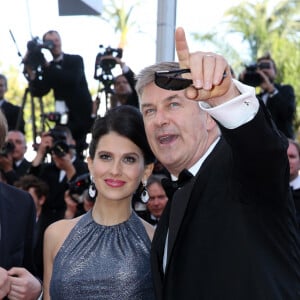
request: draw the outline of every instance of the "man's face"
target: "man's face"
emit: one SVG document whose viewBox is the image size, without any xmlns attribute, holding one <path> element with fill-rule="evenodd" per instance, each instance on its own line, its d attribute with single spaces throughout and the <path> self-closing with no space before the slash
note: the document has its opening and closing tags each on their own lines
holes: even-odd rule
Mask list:
<svg viewBox="0 0 300 300">
<path fill-rule="evenodd" d="M 156 157 L 168 170 L 172 174 L 177 175 L 185 168 L 189 168 L 194 165 L 205 152 L 207 148 L 208 144 L 208 114 L 202 111 L 196 101 L 188 100 L 185 96 L 183 91 L 172 91 L 161 89 L 152 82 L 144 88 L 141 99 L 141 109 L 145 125 L 146 134 L 150 145 Z"/>
<path fill-rule="evenodd" d="M 156 182 L 153 183 L 147 187 L 147 190 L 149 195 L 149 199 L 147 203 L 147 208 L 152 215 L 157 218 L 160 218 L 168 200 L 168 198 L 162 185 Z"/>
<path fill-rule="evenodd" d="M 132 91 L 130 85 L 127 80 L 126 77 L 121 75 L 116 78 L 114 84 L 115 94 L 118 95 L 127 95 L 131 93 L 132 93 Z"/>
<path fill-rule="evenodd" d="M 27 147 L 24 135 L 21 132 L 17 131 L 9 131 L 7 137 L 7 141 L 8 141 L 12 142 L 15 146 L 14 150 L 12 154 L 14 161 L 20 160 L 24 158 L 24 155 L 27 149 Z"/>
<path fill-rule="evenodd" d="M 0 99 L 3 99 L 5 94 L 7 90 L 6 81 L 4 79 L 0 79 Z"/>
<path fill-rule="evenodd" d="M 290 168 L 290 180 L 292 180 L 298 176 L 298 173 L 300 169 L 300 159 L 298 151 L 295 145 L 291 143 L 289 143 L 289 148 L 288 146 L 287 152 Z"/>
<path fill-rule="evenodd" d="M 258 64 L 257 63 L 259 69 L 265 74 L 266 74 L 271 81 L 275 81 L 274 80 L 276 76 L 276 71 L 272 61 L 268 59 L 263 59 L 259 61 Z M 260 67 L 261 66 L 263 67 Z"/>
<path fill-rule="evenodd" d="M 62 47 L 61 40 L 60 36 L 56 33 L 55 32 L 53 33 L 49 33 L 45 36 L 44 40 L 47 41 L 52 41 L 54 45 L 52 49 L 50 51 L 53 57 L 53 58 L 57 58 L 62 52 Z"/>
</svg>

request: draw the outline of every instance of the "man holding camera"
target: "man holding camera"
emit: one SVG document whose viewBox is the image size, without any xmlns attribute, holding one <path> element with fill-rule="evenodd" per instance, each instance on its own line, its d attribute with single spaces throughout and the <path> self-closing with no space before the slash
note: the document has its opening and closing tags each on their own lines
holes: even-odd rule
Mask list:
<svg viewBox="0 0 300 300">
<path fill-rule="evenodd" d="M 270 112 L 275 123 L 279 130 L 285 134 L 289 138 L 295 139 L 294 118 L 296 110 L 295 94 L 292 86 L 275 83 L 277 72 L 276 64 L 269 53 L 268 53 L 258 59 L 257 60 L 257 64 L 251 68 L 247 68 L 240 74 L 240 81 L 253 86 L 259 86 L 261 90 L 257 96 L 263 101 Z"/>
<path fill-rule="evenodd" d="M 83 160 L 78 158 L 75 149 L 75 143 L 70 130 L 68 127 L 58 125 L 49 131 L 42 134 L 41 138 L 41 142 L 38 147 L 36 156 L 33 160 L 29 173 L 34 175 L 48 183 L 50 192 L 43 207 L 43 212 L 46 216 L 48 225 L 55 221 L 64 218 L 66 206 L 64 199 L 65 192 L 68 188 L 68 183 L 76 178 L 80 175 L 88 172 L 87 164 Z M 52 158 L 50 162 L 45 161 L 45 159 L 48 155 Z"/>
<path fill-rule="evenodd" d="M 10 130 L 7 135 L 6 142 L 0 151 L 0 169 L 5 180 L 9 185 L 14 185 L 15 181 L 17 180 L 26 174 L 31 165 L 31 163 L 25 158 L 25 154 L 27 150 L 26 140 L 24 135 L 21 131 L 15 130 Z"/>
<path fill-rule="evenodd" d="M 34 94 L 43 96 L 53 89 L 56 107 L 56 112 L 68 115 L 68 120 L 66 124 L 69 127 L 76 142 L 76 148 L 78 156 L 83 156 L 82 151 L 87 148 L 86 137 L 91 128 L 93 120 L 91 116 L 92 112 L 92 101 L 84 71 L 84 65 L 82 57 L 78 55 L 65 54 L 62 49 L 61 37 L 57 31 L 51 30 L 44 34 L 42 42 L 47 44 L 52 43 L 51 47 L 48 47 L 53 57 L 52 61 L 48 62 L 44 59 L 42 67 L 42 76 L 31 76 L 30 86 Z M 26 57 L 30 55 L 30 50 L 28 50 Z M 32 75 L 32 70 L 28 72 Z"/>
</svg>

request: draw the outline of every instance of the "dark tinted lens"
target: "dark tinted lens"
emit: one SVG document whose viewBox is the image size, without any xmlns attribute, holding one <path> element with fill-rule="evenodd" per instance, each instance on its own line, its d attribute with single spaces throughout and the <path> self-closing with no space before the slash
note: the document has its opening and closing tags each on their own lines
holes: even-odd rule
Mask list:
<svg viewBox="0 0 300 300">
<path fill-rule="evenodd" d="M 155 84 L 161 88 L 169 90 L 181 90 L 186 88 L 192 84 L 192 80 L 181 78 L 176 78 L 160 76 L 159 75 L 155 77 Z"/>
<path fill-rule="evenodd" d="M 155 73 L 155 84 L 161 88 L 169 90 L 180 90 L 184 89 L 188 87 L 192 84 L 192 80 L 183 78 L 182 79 L 181 74 L 190 72 L 190 70 L 188 69 L 183 69 L 181 70 L 163 71 Z"/>
</svg>

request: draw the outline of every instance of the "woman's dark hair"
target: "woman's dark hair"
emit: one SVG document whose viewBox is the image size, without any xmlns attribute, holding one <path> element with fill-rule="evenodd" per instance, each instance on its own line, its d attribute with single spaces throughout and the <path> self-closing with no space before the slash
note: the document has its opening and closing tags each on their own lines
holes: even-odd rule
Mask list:
<svg viewBox="0 0 300 300">
<path fill-rule="evenodd" d="M 122 136 L 127 138 L 140 148 L 144 156 L 145 164 L 149 164 L 155 161 L 155 158 L 151 150 L 147 140 L 143 121 L 142 116 L 139 110 L 133 106 L 127 105 L 122 105 L 108 110 L 104 117 L 97 117 L 94 123 L 92 130 L 92 138 L 89 147 L 89 154 L 92 159 L 94 159 L 97 145 L 101 137 L 113 131 Z"/>
</svg>

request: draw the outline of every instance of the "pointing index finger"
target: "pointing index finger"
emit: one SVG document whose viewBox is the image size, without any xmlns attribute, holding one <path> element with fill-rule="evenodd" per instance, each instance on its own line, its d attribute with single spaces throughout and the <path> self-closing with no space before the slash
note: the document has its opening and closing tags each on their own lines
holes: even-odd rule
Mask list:
<svg viewBox="0 0 300 300">
<path fill-rule="evenodd" d="M 177 55 L 179 62 L 180 68 L 185 69 L 183 68 L 188 68 L 190 67 L 189 62 L 189 50 L 186 38 L 185 33 L 183 28 L 180 27 L 176 29 L 175 36 L 175 44 Z"/>
</svg>

